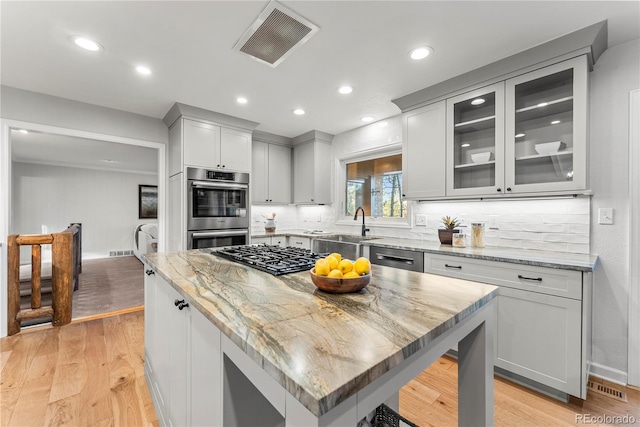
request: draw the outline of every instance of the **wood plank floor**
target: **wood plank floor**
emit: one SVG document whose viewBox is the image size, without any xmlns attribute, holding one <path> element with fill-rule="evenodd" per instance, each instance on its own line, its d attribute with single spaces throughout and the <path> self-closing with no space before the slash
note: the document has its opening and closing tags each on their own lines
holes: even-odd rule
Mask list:
<svg viewBox="0 0 640 427">
<path fill-rule="evenodd" d="M 144 376 L 143 367 L 143 310 L 81 322 L 76 322 L 60 328 L 46 327 L 27 329 L 14 336 L 0 339 L 0 426 L 157 426 L 158 422 Z M 590 424 L 586 422 L 577 422 L 576 414 L 588 414 L 594 417 L 603 416 L 630 415 L 635 417 L 635 425 L 640 424 L 640 391 L 629 388 L 624 389 L 628 396 L 627 404 L 592 392 L 586 401 L 575 399 L 565 404 L 504 380 L 497 378 L 495 382 L 495 425 L 500 426 L 554 426 Z M 457 426 L 457 366 L 455 361 L 443 357 L 405 386 L 400 393 L 400 414 L 421 426 Z"/>
</svg>

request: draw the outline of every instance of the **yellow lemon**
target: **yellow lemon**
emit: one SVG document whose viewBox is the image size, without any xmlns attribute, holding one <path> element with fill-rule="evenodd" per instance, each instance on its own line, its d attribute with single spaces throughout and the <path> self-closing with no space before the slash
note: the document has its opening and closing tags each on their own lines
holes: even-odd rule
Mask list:
<svg viewBox="0 0 640 427">
<path fill-rule="evenodd" d="M 369 273 L 371 269 L 371 265 L 369 260 L 365 257 L 359 257 L 355 262 L 354 267 L 354 271 L 359 275 L 365 275 Z"/>
<path fill-rule="evenodd" d="M 341 278 L 343 277 L 343 273 L 339 270 L 338 269 L 334 269 L 329 272 L 328 277 L 337 278 Z"/>
<path fill-rule="evenodd" d="M 329 262 L 331 271 L 332 270 L 337 269 L 340 260 L 336 259 L 333 255 L 330 255 L 324 258 Z"/>
<path fill-rule="evenodd" d="M 328 256 L 332 256 L 336 258 L 338 262 L 339 263 L 342 259 L 342 257 L 340 253 L 332 253 Z"/>
<path fill-rule="evenodd" d="M 329 262 L 325 259 L 320 259 L 316 261 L 315 266 L 315 274 L 321 276 L 327 276 L 331 270 Z"/>
<path fill-rule="evenodd" d="M 349 272 L 353 270 L 353 264 L 350 260 L 344 259 L 339 263 L 338 267 L 340 271 L 344 274 Z"/>
<path fill-rule="evenodd" d="M 355 272 L 357 271 L 351 271 L 343 275 L 344 278 L 356 278 L 361 277 Z"/>
</svg>

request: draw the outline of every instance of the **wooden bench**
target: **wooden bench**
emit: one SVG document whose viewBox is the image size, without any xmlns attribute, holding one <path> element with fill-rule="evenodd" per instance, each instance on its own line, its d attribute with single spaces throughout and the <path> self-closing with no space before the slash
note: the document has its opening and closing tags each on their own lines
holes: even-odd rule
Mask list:
<svg viewBox="0 0 640 427">
<path fill-rule="evenodd" d="M 78 278 L 82 268 L 81 261 L 81 224 L 73 223 L 65 230 L 59 233 L 39 235 L 10 235 L 7 242 L 8 262 L 8 335 L 12 335 L 20 331 L 22 321 L 51 317 L 53 326 L 59 326 L 70 323 L 72 310 L 72 292 L 79 287 Z M 23 244 L 32 246 L 31 279 L 31 309 L 20 310 L 20 248 Z M 52 270 L 51 274 L 52 290 L 52 305 L 43 307 L 41 301 L 41 273 L 42 269 L 41 254 L 41 244 L 52 244 Z"/>
</svg>

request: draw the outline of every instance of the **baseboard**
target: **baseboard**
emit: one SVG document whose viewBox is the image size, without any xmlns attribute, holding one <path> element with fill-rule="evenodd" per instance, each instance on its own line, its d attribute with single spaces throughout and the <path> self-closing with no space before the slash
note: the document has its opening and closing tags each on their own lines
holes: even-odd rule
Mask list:
<svg viewBox="0 0 640 427">
<path fill-rule="evenodd" d="M 592 362 L 590 367 L 589 374 L 595 377 L 603 379 L 621 385 L 626 386 L 628 378 L 627 373 L 616 369 Z"/>
</svg>

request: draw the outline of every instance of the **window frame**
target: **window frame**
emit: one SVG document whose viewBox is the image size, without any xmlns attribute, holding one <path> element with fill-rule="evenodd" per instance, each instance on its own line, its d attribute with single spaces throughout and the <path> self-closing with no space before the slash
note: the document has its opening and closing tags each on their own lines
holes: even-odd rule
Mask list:
<svg viewBox="0 0 640 427">
<path fill-rule="evenodd" d="M 354 222 L 353 217 L 345 214 L 346 193 L 347 191 L 346 167 L 347 163 L 351 163 L 370 160 L 395 155 L 402 154 L 402 143 L 396 143 L 380 147 L 347 154 L 336 158 L 336 191 L 335 193 L 338 197 L 335 209 L 335 225 L 345 225 L 354 226 Z M 407 214 L 405 218 L 386 218 L 382 217 L 366 216 L 366 220 L 367 225 L 379 227 L 400 228 L 411 229 L 411 221 L 413 204 L 407 200 Z"/>
</svg>

